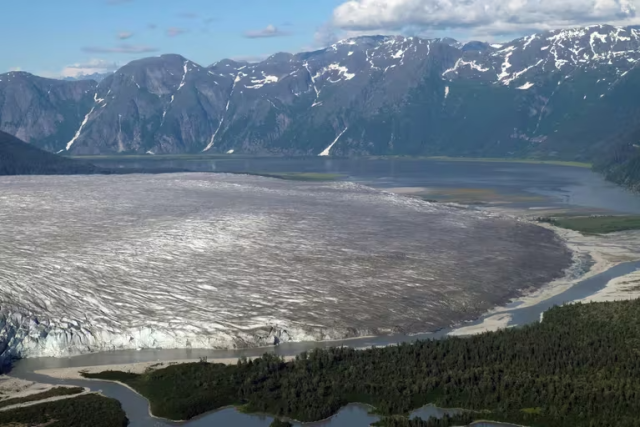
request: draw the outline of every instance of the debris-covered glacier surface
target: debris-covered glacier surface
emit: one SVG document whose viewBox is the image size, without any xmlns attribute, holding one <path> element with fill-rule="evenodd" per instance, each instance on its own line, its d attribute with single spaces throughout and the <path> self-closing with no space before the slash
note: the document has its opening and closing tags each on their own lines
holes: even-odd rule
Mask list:
<svg viewBox="0 0 640 427">
<path fill-rule="evenodd" d="M 350 183 L 307 183 L 238 175 L 210 174 L 168 174 L 164 175 L 0 177 L 0 355 L 24 357 L 57 356 L 118 349 L 155 348 L 231 348 L 267 345 L 286 341 L 327 340 L 373 334 L 425 332 L 474 316 L 530 287 L 540 286 L 557 276 L 570 264 L 571 255 L 549 230 L 475 211 L 423 202 Z"/>
</svg>

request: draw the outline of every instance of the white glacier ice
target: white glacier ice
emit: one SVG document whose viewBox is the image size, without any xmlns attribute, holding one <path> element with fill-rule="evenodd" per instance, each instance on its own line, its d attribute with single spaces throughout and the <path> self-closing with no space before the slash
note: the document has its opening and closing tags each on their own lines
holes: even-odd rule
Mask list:
<svg viewBox="0 0 640 427">
<path fill-rule="evenodd" d="M 279 342 L 340 339 L 355 336 L 431 330 L 479 313 L 514 295 L 514 289 L 543 285 L 571 258 L 548 230 L 474 211 L 438 205 L 345 182 L 328 183 L 296 182 L 240 175 L 198 174 L 95 176 L 0 177 L 0 357 L 62 356 L 107 350 L 153 348 L 232 348 L 271 345 Z"/>
</svg>

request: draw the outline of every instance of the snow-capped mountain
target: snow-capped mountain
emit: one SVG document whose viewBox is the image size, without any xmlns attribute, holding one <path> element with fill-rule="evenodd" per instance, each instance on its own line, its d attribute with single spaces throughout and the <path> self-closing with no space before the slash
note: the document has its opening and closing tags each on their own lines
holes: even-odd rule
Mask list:
<svg viewBox="0 0 640 427">
<path fill-rule="evenodd" d="M 626 97 L 624 87 L 635 79 L 640 51 L 640 29 L 598 25 L 589 27 L 554 31 L 531 35 L 502 44 L 490 44 L 476 41 L 463 44 L 451 39 L 371 36 L 344 40 L 321 50 L 296 54 L 278 53 L 257 64 L 223 60 L 206 68 L 176 54 L 133 61 L 97 84 L 85 82 L 59 82 L 81 95 L 74 107 L 62 110 L 68 115 L 60 121 L 59 100 L 44 92 L 51 81 L 20 73 L 0 75 L 0 128 L 51 151 L 68 151 L 76 154 L 121 153 L 233 152 L 303 155 L 398 154 L 503 155 L 542 154 L 579 158 L 589 156 L 589 148 L 599 141 L 562 141 L 566 129 L 580 125 L 588 112 L 603 109 L 597 114 L 610 114 L 615 103 L 606 99 L 615 87 Z M 602 127 L 607 133 L 616 131 L 608 120 Z M 19 84 L 20 79 L 38 82 L 30 85 Z M 19 99 L 10 93 L 20 90 Z M 625 125 L 613 119 L 615 126 Z"/>
<path fill-rule="evenodd" d="M 476 52 L 465 52 L 456 62 L 454 66 L 443 73 L 443 77 L 452 80 L 462 78 L 477 78 L 506 85 L 524 83 L 517 88 L 523 89 L 532 87 L 533 83 L 528 81 L 556 72 L 562 73 L 567 78 L 574 72 L 581 69 L 595 69 L 604 67 L 618 77 L 624 76 L 640 58 L 640 30 L 629 28 L 622 28 L 600 25 L 568 30 L 557 30 L 521 38 L 505 44 L 493 44 L 490 51 Z"/>
</svg>

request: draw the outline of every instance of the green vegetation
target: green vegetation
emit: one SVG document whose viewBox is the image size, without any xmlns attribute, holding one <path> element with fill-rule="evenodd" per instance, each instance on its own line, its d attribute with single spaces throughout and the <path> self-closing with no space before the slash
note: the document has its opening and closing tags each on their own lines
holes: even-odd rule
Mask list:
<svg viewBox="0 0 640 427">
<path fill-rule="evenodd" d="M 58 156 L 44 151 L 24 142 L 13 136 L 0 131 L 0 175 L 46 175 L 69 174 L 87 174 L 98 173 L 99 169 L 93 165 L 86 163 Z"/>
<path fill-rule="evenodd" d="M 95 394 L 87 394 L 82 396 L 51 402 L 43 403 L 21 408 L 0 411 L 0 426 L 13 426 L 18 427 L 25 426 L 70 427 L 123 427 L 128 425 L 128 420 L 118 401 Z"/>
<path fill-rule="evenodd" d="M 608 148 L 594 165 L 594 170 L 603 174 L 607 180 L 624 186 L 636 191 L 640 191 L 640 146 L 638 142 L 640 135 L 640 125 L 627 135 L 620 136 L 621 140 Z"/>
<path fill-rule="evenodd" d="M 66 175 L 89 174 L 118 174 L 187 172 L 186 171 L 174 168 L 119 168 L 111 169 L 98 167 L 92 164 L 82 161 L 60 156 L 43 151 L 8 134 L 0 131 L 0 176 L 5 175 Z"/>
<path fill-rule="evenodd" d="M 115 160 L 124 162 L 129 161 L 165 161 L 180 160 L 184 161 L 205 160 L 234 160 L 249 159 L 272 158 L 276 156 L 260 156 L 236 154 L 174 154 L 152 155 L 145 154 L 127 155 L 98 155 L 68 156 L 68 158 L 91 161 L 96 160 L 104 161 L 109 160 Z M 390 156 L 367 156 L 366 159 L 392 159 L 415 160 L 432 160 L 449 161 L 472 162 L 489 162 L 512 163 L 542 164 L 591 168 L 592 164 L 584 162 L 553 160 L 546 160 L 530 158 L 488 157 L 464 157 L 442 156 L 430 156 L 392 155 Z"/>
<path fill-rule="evenodd" d="M 572 161 L 550 160 L 527 159 L 527 158 L 522 159 L 514 158 L 466 158 L 444 157 L 433 157 L 430 159 L 449 161 L 469 161 L 486 162 L 509 163 L 541 164 L 547 165 L 568 166 L 572 167 L 589 168 L 593 167 L 591 163 Z"/>
<path fill-rule="evenodd" d="M 537 221 L 549 223 L 555 226 L 589 234 L 601 234 L 629 230 L 640 230 L 640 216 L 580 216 L 578 217 L 555 217 L 539 218 Z"/>
<path fill-rule="evenodd" d="M 577 304 L 554 308 L 546 312 L 542 323 L 464 338 L 452 338 L 364 350 L 336 348 L 302 353 L 289 363 L 269 353 L 254 361 L 240 360 L 237 365 L 228 366 L 203 362 L 173 366 L 139 375 L 111 372 L 84 376 L 90 378 L 119 379 L 150 399 L 153 414 L 172 419 L 185 419 L 229 405 L 242 405 L 247 411 L 306 421 L 320 420 L 331 416 L 347 403 L 358 402 L 374 405 L 380 415 L 404 415 L 430 402 L 443 407 L 465 408 L 471 411 L 457 416 L 508 422 L 536 427 L 621 427 L 640 426 L 640 357 L 640 300 L 609 303 Z"/>
<path fill-rule="evenodd" d="M 479 188 L 435 188 L 422 195 L 418 193 L 418 197 L 427 202 L 436 202 L 440 201 L 464 204 L 467 205 L 481 205 L 489 203 L 510 203 L 539 201 L 544 200 L 544 197 L 535 195 L 529 195 L 521 193 L 513 193 L 499 192 L 493 189 Z"/>
<path fill-rule="evenodd" d="M 38 401 L 41 400 L 53 397 L 74 395 L 82 393 L 85 390 L 81 387 L 56 387 L 41 393 L 34 394 L 20 398 L 14 398 L 0 401 L 0 408 L 2 408 L 18 404 Z"/>
<path fill-rule="evenodd" d="M 436 156 L 417 157 L 394 156 L 385 158 L 391 158 L 412 159 L 421 160 L 433 160 L 457 162 L 485 162 L 508 163 L 542 164 L 548 165 L 569 166 L 573 167 L 590 168 L 593 166 L 589 163 L 572 161 L 548 160 L 542 160 L 531 158 L 510 158 L 506 157 L 502 158 L 465 157 Z M 385 157 L 376 157 L 380 159 Z"/>
</svg>

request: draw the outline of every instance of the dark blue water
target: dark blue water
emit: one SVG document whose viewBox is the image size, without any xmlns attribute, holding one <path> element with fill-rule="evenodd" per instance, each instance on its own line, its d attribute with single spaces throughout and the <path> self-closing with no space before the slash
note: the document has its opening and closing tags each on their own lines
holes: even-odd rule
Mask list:
<svg viewBox="0 0 640 427">
<path fill-rule="evenodd" d="M 606 181 L 599 175 L 586 168 L 539 164 L 491 162 L 396 159 L 377 160 L 308 158 L 302 159 L 270 158 L 235 159 L 221 160 L 176 160 L 168 161 L 150 160 L 128 161 L 92 161 L 97 164 L 110 167 L 128 167 L 149 168 L 163 166 L 205 172 L 309 172 L 342 174 L 348 179 L 378 188 L 402 187 L 457 188 L 482 189 L 492 190 L 504 195 L 541 196 L 545 198 L 543 206 L 566 207 L 576 207 L 615 212 L 640 214 L 640 197 L 620 187 Z M 530 202 L 523 205 L 536 206 L 541 202 Z"/>
</svg>

